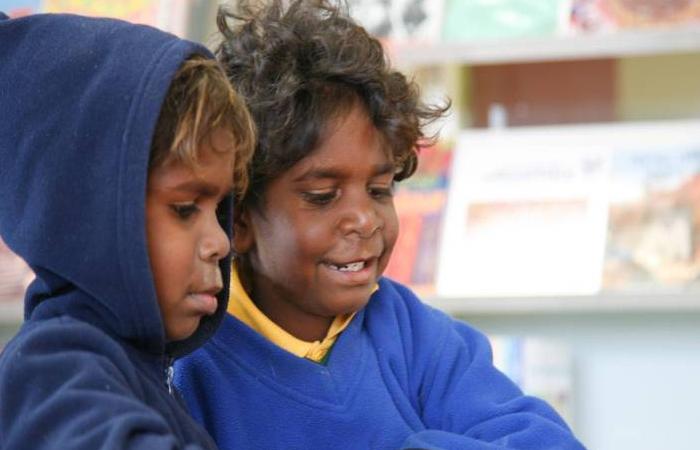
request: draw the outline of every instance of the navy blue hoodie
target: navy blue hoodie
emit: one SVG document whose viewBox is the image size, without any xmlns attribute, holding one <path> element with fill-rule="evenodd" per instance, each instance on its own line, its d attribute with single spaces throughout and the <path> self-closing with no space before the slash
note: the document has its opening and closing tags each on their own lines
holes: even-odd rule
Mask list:
<svg viewBox="0 0 700 450">
<path fill-rule="evenodd" d="M 187 57 L 196 53 L 212 57 L 205 48 L 152 28 L 109 19 L 92 19 L 68 15 L 37 15 L 13 20 L 0 13 L 0 234 L 12 250 L 25 259 L 37 275 L 25 297 L 25 322 L 0 357 L 0 449 L 194 449 L 215 447 L 208 435 L 190 419 L 169 383 L 171 360 L 198 348 L 216 329 L 226 309 L 228 283 L 220 294 L 217 314 L 203 319 L 194 335 L 184 341 L 166 342 L 147 253 L 145 219 L 147 171 L 152 137 L 162 102 L 175 72 Z M 230 200 L 225 201 L 222 217 L 230 217 Z M 228 260 L 221 262 L 223 273 L 229 273 Z"/>
</svg>

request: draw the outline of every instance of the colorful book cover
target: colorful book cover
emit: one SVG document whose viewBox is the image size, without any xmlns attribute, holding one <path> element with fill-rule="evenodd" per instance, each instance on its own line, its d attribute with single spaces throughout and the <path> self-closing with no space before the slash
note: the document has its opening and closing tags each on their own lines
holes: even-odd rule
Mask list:
<svg viewBox="0 0 700 450">
<path fill-rule="evenodd" d="M 689 289 L 700 287 L 700 139 L 697 144 L 679 147 L 662 145 L 654 148 L 644 147 L 618 152 L 612 160 L 610 211 L 604 269 L 603 288 L 607 290 Z"/>
<path fill-rule="evenodd" d="M 190 10 L 192 6 L 190 0 L 128 0 L 122 1 L 100 0 L 0 0 L 0 10 L 14 18 L 39 13 L 68 13 L 99 17 L 108 17 L 121 19 L 136 23 L 154 26 L 181 36 L 186 36 Z"/>
<path fill-rule="evenodd" d="M 442 15 L 444 0 L 348 0 L 351 15 L 373 35 L 393 43 L 403 43 L 407 42 L 430 43 L 439 42 L 442 23 Z"/>
<path fill-rule="evenodd" d="M 399 237 L 384 275 L 410 286 L 421 295 L 430 295 L 434 293 L 434 288 L 438 247 L 442 225 L 442 218 L 446 200 L 447 185 L 452 153 L 450 149 L 441 144 L 422 150 L 417 172 L 411 177 L 399 183 L 395 193 L 394 200 L 399 219 Z"/>
<path fill-rule="evenodd" d="M 12 18 L 21 17 L 41 12 L 41 0 L 0 0 L 0 11 L 3 12 Z"/>
<path fill-rule="evenodd" d="M 596 32 L 630 28 L 657 27 L 700 23 L 700 0 L 571 0 L 569 23 L 570 27 L 573 31 L 586 32 Z"/>
<path fill-rule="evenodd" d="M 444 41 L 457 41 L 462 42 L 511 38 L 556 36 L 566 29 L 569 6 L 569 0 L 477 0 L 473 1 L 453 0 L 448 0 L 445 10 L 445 17 L 442 37 Z"/>
<path fill-rule="evenodd" d="M 42 5 L 43 12 L 56 13 L 69 13 L 92 16 L 118 18 L 137 23 L 156 25 L 158 21 L 159 0 L 132 0 L 116 2 L 112 1 L 96 0 L 43 0 Z"/>
</svg>

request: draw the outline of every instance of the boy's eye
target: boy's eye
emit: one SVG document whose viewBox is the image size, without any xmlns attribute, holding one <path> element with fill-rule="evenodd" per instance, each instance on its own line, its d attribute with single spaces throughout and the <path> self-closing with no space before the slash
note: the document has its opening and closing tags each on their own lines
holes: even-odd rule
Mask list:
<svg viewBox="0 0 700 450">
<path fill-rule="evenodd" d="M 314 205 L 321 206 L 328 204 L 336 198 L 337 191 L 333 191 L 321 192 L 302 192 L 302 196 L 304 200 Z"/>
<path fill-rule="evenodd" d="M 388 186 L 370 186 L 368 190 L 369 193 L 373 198 L 378 199 L 391 198 L 394 194 L 394 183 Z"/>
<path fill-rule="evenodd" d="M 170 205 L 171 209 L 175 212 L 178 217 L 182 219 L 187 219 L 200 210 L 195 203 L 186 203 L 184 204 L 174 204 Z"/>
</svg>

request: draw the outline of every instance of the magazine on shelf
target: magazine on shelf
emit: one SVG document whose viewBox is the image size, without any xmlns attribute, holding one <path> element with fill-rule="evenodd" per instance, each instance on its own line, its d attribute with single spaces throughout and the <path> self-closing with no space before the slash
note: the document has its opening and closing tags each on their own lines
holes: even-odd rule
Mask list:
<svg viewBox="0 0 700 450">
<path fill-rule="evenodd" d="M 447 193 L 447 176 L 452 155 L 451 148 L 443 145 L 422 149 L 417 173 L 398 184 L 394 197 L 394 201 L 399 220 L 399 236 L 385 273 L 390 278 L 408 285 L 420 295 L 433 295 L 435 290 L 435 269 L 437 265 L 438 245 Z"/>
<path fill-rule="evenodd" d="M 445 9 L 442 39 L 448 42 L 463 42 L 517 38 L 549 37 L 558 35 L 567 30 L 567 22 L 570 4 L 570 0 L 503 0 L 481 1 L 448 0 Z"/>
<path fill-rule="evenodd" d="M 631 292 L 664 292 L 694 289 L 700 272 L 700 121 L 670 122 L 521 128 L 464 132 L 460 137 L 454 158 L 442 233 L 437 275 L 436 295 L 448 297 L 504 297 L 575 295 L 594 295 L 604 291 Z"/>
<path fill-rule="evenodd" d="M 17 17 L 40 13 L 68 13 L 99 17 L 111 17 L 156 27 L 173 33 L 179 36 L 185 36 L 187 32 L 187 25 L 189 18 L 190 0 L 142 0 L 118 1 L 100 0 L 4 0 L 0 5 L 0 9 L 11 17 Z"/>
<path fill-rule="evenodd" d="M 443 19 L 442 14 L 445 0 L 348 0 L 351 14 L 369 33 L 386 41 L 394 43 L 398 42 L 433 43 L 439 42 Z"/>
<path fill-rule="evenodd" d="M 635 150 L 622 151 L 615 154 L 612 161 L 611 190 L 609 220 L 603 281 L 603 288 L 607 290 L 630 290 L 647 291 L 663 287 L 686 290 L 696 288 L 700 285 L 700 180 L 700 138 L 699 142 L 676 146 L 670 145 L 645 145 Z"/>
<path fill-rule="evenodd" d="M 548 402 L 565 420 L 569 424 L 575 423 L 573 415 L 574 407 L 574 361 L 571 347 L 565 342 L 545 337 L 529 336 L 497 335 L 490 335 L 489 339 L 492 345 L 494 365 L 514 382 L 528 395 L 536 396 Z"/>
<path fill-rule="evenodd" d="M 10 17 L 20 17 L 41 12 L 41 4 L 42 0 L 4 0 L 0 2 L 0 10 Z"/>
<path fill-rule="evenodd" d="M 523 295 L 592 294 L 599 288 L 605 231 L 608 162 L 606 148 L 581 143 L 575 134 L 544 128 L 533 130 L 508 130 L 465 133 L 459 139 L 453 165 L 444 224 L 437 282 L 437 294 L 444 297 L 477 296 L 519 296 Z"/>
<path fill-rule="evenodd" d="M 696 0 L 569 0 L 571 4 L 570 9 L 570 27 L 573 31 L 582 32 L 608 32 L 620 29 L 629 28 L 660 27 L 673 25 L 696 24 L 700 23 L 700 1 Z"/>
</svg>

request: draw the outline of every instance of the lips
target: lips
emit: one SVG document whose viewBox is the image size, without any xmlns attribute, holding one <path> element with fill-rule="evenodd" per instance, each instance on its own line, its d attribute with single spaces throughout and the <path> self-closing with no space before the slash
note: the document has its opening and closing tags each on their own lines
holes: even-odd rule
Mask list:
<svg viewBox="0 0 700 450">
<path fill-rule="evenodd" d="M 204 315 L 210 315 L 214 314 L 218 306 L 218 301 L 216 294 L 221 291 L 222 287 L 213 288 L 197 292 L 190 293 L 188 296 L 192 301 L 197 312 Z"/>
</svg>

